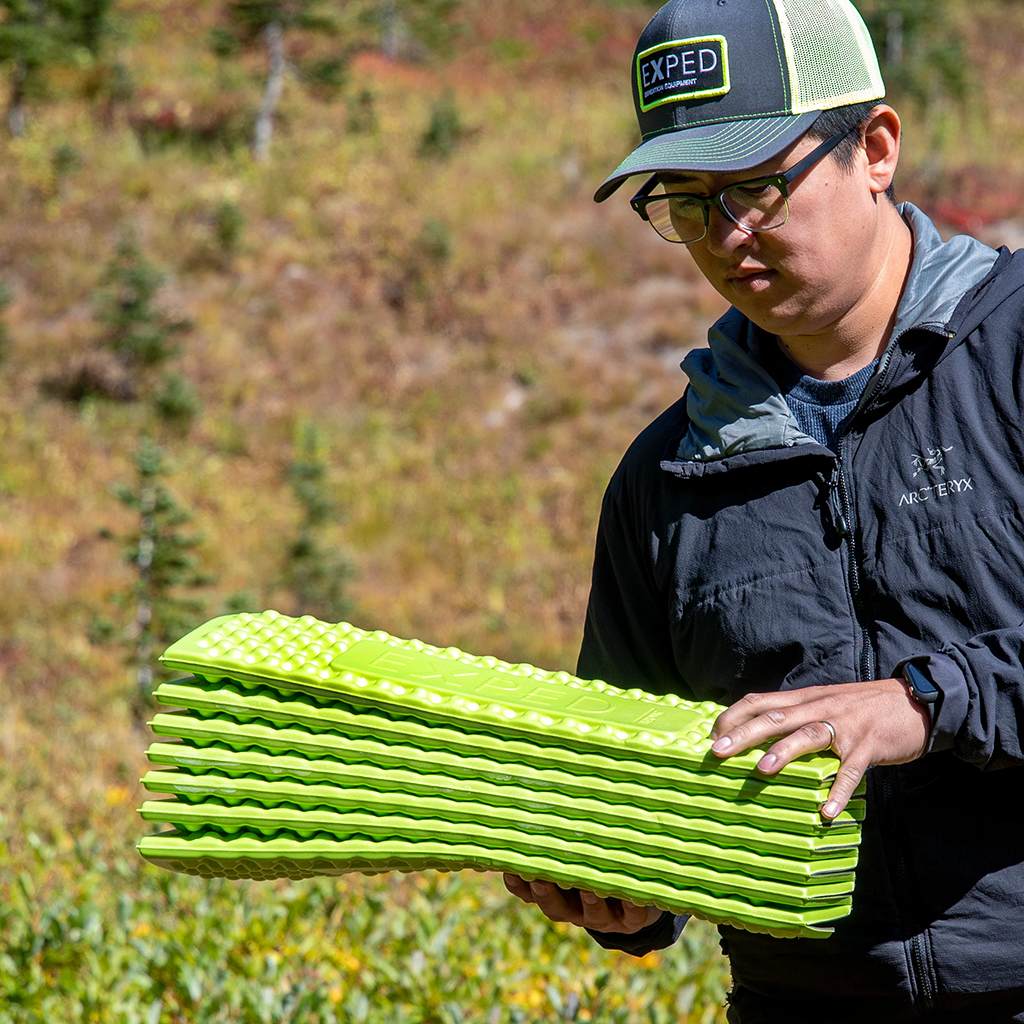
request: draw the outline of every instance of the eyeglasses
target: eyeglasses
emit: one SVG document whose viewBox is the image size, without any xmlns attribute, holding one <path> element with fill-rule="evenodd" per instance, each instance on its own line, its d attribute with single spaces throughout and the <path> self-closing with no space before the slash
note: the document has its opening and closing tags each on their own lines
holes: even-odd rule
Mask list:
<svg viewBox="0 0 1024 1024">
<path fill-rule="evenodd" d="M 708 197 L 679 193 L 650 194 L 659 182 L 659 175 L 653 175 L 630 201 L 632 208 L 668 242 L 687 244 L 701 240 L 707 234 L 711 207 L 716 206 L 723 215 L 746 231 L 753 233 L 775 230 L 786 224 L 789 218 L 789 186 L 802 174 L 820 161 L 854 131 L 855 127 L 832 136 L 786 172 L 735 183 Z"/>
</svg>

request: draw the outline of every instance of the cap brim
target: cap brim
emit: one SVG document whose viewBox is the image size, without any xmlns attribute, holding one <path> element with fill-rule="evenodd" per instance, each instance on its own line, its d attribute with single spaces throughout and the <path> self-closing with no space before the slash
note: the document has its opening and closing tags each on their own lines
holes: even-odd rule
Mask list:
<svg viewBox="0 0 1024 1024">
<path fill-rule="evenodd" d="M 807 131 L 819 116 L 822 111 L 812 111 L 805 114 L 755 118 L 681 129 L 664 133 L 645 142 L 634 151 L 599 188 L 594 196 L 595 202 L 602 202 L 615 192 L 626 179 L 635 175 L 675 170 L 684 171 L 730 173 L 754 168 L 775 156 Z"/>
</svg>

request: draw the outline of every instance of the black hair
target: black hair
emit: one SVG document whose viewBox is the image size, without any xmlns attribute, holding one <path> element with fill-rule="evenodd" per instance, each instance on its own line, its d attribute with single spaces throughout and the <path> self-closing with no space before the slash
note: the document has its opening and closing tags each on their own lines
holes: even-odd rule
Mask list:
<svg viewBox="0 0 1024 1024">
<path fill-rule="evenodd" d="M 864 129 L 870 121 L 874 110 L 879 105 L 877 100 L 847 105 L 823 111 L 806 134 L 823 142 L 834 135 L 845 131 L 850 132 L 831 153 L 832 157 L 840 167 L 847 169 L 852 167 L 856 150 L 863 138 L 854 135 L 854 129 Z M 885 194 L 894 205 L 896 200 L 894 187 L 891 183 Z"/>
</svg>

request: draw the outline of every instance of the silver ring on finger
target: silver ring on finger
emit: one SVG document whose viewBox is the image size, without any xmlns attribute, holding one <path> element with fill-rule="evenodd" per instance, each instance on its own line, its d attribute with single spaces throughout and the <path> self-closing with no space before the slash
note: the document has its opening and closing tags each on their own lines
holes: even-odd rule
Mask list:
<svg viewBox="0 0 1024 1024">
<path fill-rule="evenodd" d="M 831 738 L 828 746 L 824 750 L 834 750 L 834 745 L 836 741 L 836 731 L 834 727 L 830 722 L 822 720 L 820 724 L 824 725 L 828 729 Z"/>
</svg>

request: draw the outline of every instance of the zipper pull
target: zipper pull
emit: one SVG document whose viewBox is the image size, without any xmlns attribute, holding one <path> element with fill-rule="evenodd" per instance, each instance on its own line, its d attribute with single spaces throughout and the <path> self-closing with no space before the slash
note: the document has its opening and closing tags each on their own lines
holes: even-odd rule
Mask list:
<svg viewBox="0 0 1024 1024">
<path fill-rule="evenodd" d="M 850 534 L 849 525 L 843 511 L 843 507 L 839 487 L 840 468 L 838 460 L 833 469 L 829 483 L 828 506 L 834 527 L 841 538 L 847 538 Z"/>
</svg>

